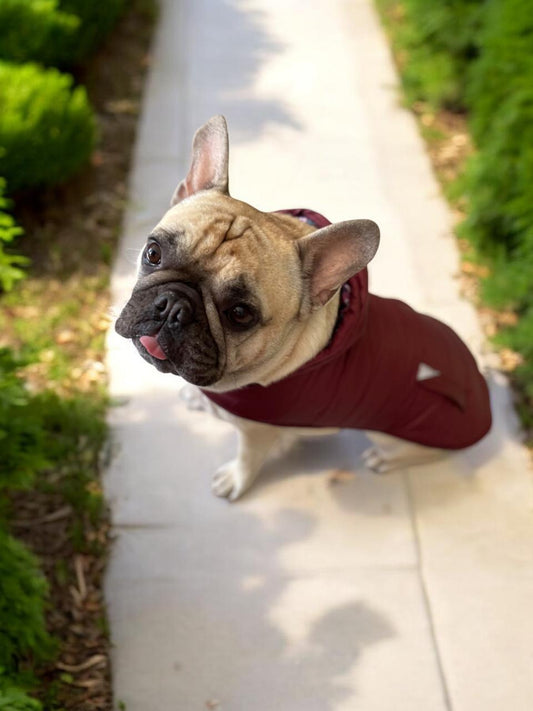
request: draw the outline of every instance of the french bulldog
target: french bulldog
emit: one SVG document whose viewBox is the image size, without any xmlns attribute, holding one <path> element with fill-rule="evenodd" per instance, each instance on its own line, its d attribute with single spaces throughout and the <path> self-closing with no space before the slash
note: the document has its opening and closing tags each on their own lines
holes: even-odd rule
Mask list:
<svg viewBox="0 0 533 711">
<path fill-rule="evenodd" d="M 368 466 L 378 472 L 429 461 L 449 450 L 467 447 L 481 439 L 492 426 L 487 385 L 467 347 L 448 326 L 393 299 L 383 299 L 369 293 L 366 268 L 378 249 L 380 232 L 373 220 L 357 219 L 331 224 L 319 214 L 305 209 L 266 213 L 228 195 L 228 134 L 225 119 L 216 115 L 195 133 L 190 171 L 175 190 L 170 207 L 148 237 L 139 259 L 137 282 L 115 325 L 118 333 L 134 342 L 141 356 L 161 372 L 177 375 L 198 388 L 203 405 L 237 426 L 239 434 L 238 456 L 216 472 L 212 487 L 216 494 L 234 501 L 250 487 L 267 458 L 302 435 L 329 433 L 345 427 L 367 430 L 378 444 L 363 455 Z"/>
</svg>

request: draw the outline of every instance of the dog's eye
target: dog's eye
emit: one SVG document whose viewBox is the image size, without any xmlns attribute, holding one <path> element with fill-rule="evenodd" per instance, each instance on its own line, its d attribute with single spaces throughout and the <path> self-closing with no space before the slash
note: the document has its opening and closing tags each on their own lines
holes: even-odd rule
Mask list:
<svg viewBox="0 0 533 711">
<path fill-rule="evenodd" d="M 161 248 L 157 243 L 153 242 L 148 244 L 145 250 L 144 255 L 144 261 L 148 264 L 152 266 L 158 266 L 161 262 Z"/>
<path fill-rule="evenodd" d="M 257 323 L 258 318 L 255 311 L 245 304 L 239 303 L 228 309 L 225 313 L 227 320 L 232 327 L 237 330 L 245 330 L 250 328 Z"/>
</svg>

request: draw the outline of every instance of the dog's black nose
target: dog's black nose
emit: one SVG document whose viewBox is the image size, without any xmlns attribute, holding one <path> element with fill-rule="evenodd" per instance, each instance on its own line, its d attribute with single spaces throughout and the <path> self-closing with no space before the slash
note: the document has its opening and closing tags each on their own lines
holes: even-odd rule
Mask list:
<svg viewBox="0 0 533 711">
<path fill-rule="evenodd" d="M 192 322 L 194 315 L 194 309 L 189 298 L 180 292 L 169 291 L 158 295 L 154 301 L 154 306 L 158 320 L 166 321 L 169 327 L 182 327 Z"/>
</svg>

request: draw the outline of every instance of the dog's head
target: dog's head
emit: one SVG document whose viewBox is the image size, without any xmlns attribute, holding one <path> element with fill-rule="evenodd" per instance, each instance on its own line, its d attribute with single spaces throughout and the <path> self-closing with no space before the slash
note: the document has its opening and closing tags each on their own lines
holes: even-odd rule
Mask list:
<svg viewBox="0 0 533 711">
<path fill-rule="evenodd" d="M 345 281 L 365 267 L 375 254 L 379 241 L 379 230 L 371 220 L 355 220 L 336 224 L 318 230 L 290 216 L 276 213 L 264 213 L 229 196 L 228 188 L 228 138 L 225 119 L 219 115 L 199 129 L 194 137 L 192 162 L 188 175 L 177 187 L 169 210 L 148 237 L 140 258 L 138 279 L 131 296 L 116 323 L 117 333 L 133 340 L 141 355 L 161 371 L 180 375 L 191 383 L 216 390 L 227 390 L 248 384 L 276 379 L 276 373 L 290 372 L 325 345 L 329 336 L 320 313 L 332 305 L 333 298 Z"/>
</svg>

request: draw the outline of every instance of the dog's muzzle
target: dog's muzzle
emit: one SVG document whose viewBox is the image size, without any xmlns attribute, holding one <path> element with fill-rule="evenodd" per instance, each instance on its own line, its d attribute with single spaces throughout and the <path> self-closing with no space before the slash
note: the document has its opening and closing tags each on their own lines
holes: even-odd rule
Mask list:
<svg viewBox="0 0 533 711">
<path fill-rule="evenodd" d="M 184 282 L 170 282 L 134 289 L 130 300 L 125 306 L 115 325 L 116 330 L 120 335 L 133 340 L 141 355 L 159 370 L 180 375 L 193 384 L 204 385 L 211 384 L 218 379 L 220 366 L 218 348 L 211 334 L 201 295 L 196 289 Z"/>
</svg>

